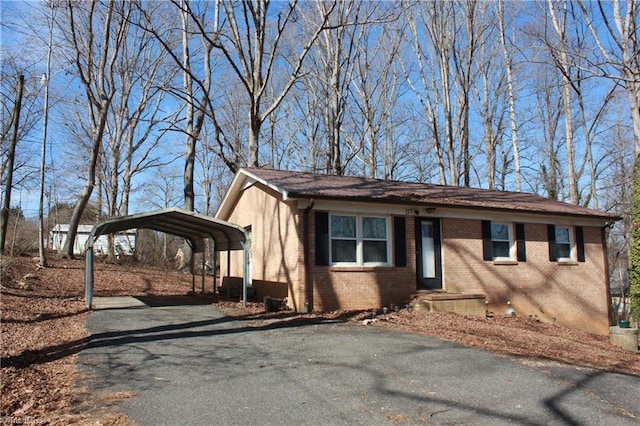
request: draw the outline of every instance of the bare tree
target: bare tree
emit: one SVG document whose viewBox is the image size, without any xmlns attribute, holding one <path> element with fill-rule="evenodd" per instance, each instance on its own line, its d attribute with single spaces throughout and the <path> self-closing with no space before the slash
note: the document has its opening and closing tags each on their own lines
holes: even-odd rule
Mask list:
<svg viewBox="0 0 640 426">
<path fill-rule="evenodd" d="M 534 118 L 541 128 L 539 149 L 541 160 L 538 165 L 541 174 L 543 185 L 543 190 L 548 198 L 558 199 L 563 189 L 563 170 L 559 152 L 560 144 L 558 135 L 561 130 L 562 98 L 556 89 L 560 85 L 559 76 L 545 67 L 541 65 L 535 69 L 533 83 L 539 88 L 536 92 L 536 106 L 537 114 Z"/>
<path fill-rule="evenodd" d="M 446 183 L 446 171 L 452 184 L 470 186 L 472 157 L 470 143 L 470 125 L 471 95 L 475 82 L 474 75 L 477 71 L 476 56 L 485 36 L 487 24 L 480 18 L 481 4 L 474 0 L 449 2 L 429 2 L 414 10 L 409 17 L 409 26 L 412 33 L 418 71 L 416 81 L 409 81 L 428 117 L 435 149 L 441 173 L 440 183 Z"/>
<path fill-rule="evenodd" d="M 360 27 L 348 24 L 358 16 L 362 4 L 354 1 L 339 2 L 337 7 L 333 4 L 316 2 L 309 12 L 308 20 L 314 19 L 316 15 L 328 16 L 328 25 L 331 29 L 323 32 L 311 54 L 311 60 L 308 69 L 309 73 L 305 81 L 308 88 L 305 94 L 314 93 L 320 97 L 317 101 L 320 110 L 315 113 L 322 117 L 322 127 L 324 131 L 324 143 L 325 149 L 323 170 L 327 173 L 338 175 L 344 174 L 346 165 L 356 154 L 361 148 L 359 144 L 349 151 L 344 150 L 345 140 L 344 122 L 348 113 L 348 100 L 355 60 L 356 46 L 358 42 Z M 313 111 L 306 111 L 307 115 Z"/>
<path fill-rule="evenodd" d="M 7 152 L 7 171 L 3 203 L 0 212 L 0 253 L 4 253 L 6 239 L 9 214 L 13 181 L 14 162 L 16 147 L 18 140 L 18 133 L 24 85 L 24 75 L 19 76 L 15 97 L 14 110 L 12 115 L 11 138 Z"/>
<path fill-rule="evenodd" d="M 484 3 L 479 11 L 477 19 L 485 22 L 486 28 L 478 41 L 478 51 L 476 57 L 477 83 L 473 90 L 474 97 L 479 103 L 477 107 L 483 130 L 482 135 L 486 167 L 485 173 L 488 189 L 498 188 L 503 189 L 504 173 L 497 163 L 503 158 L 500 154 L 506 152 L 503 141 L 506 130 L 507 78 L 505 63 L 501 59 L 501 53 L 498 42 L 499 32 L 495 31 L 497 18 Z M 470 138 L 472 142 L 474 138 Z"/>
<path fill-rule="evenodd" d="M 635 152 L 640 155 L 640 77 L 640 54 L 640 3 L 636 0 L 615 0 L 607 7 L 601 2 L 588 3 L 583 0 L 578 0 L 578 4 L 583 12 L 583 17 L 597 47 L 601 55 L 601 58 L 590 58 L 589 71 L 599 76 L 610 79 L 625 88 L 628 96 L 635 138 Z M 601 21 L 602 26 L 596 26 L 595 20 Z M 604 31 L 599 31 L 600 27 Z"/>
<path fill-rule="evenodd" d="M 221 0 L 222 9 L 227 26 L 221 28 L 219 41 L 213 43 L 220 49 L 234 73 L 241 82 L 249 104 L 248 165 L 255 167 L 259 166 L 259 139 L 262 126 L 268 116 L 280 105 L 299 77 L 303 63 L 311 48 L 325 28 L 330 14 L 336 6 L 337 2 L 325 3 L 315 26 L 309 31 L 298 35 L 299 51 L 286 53 L 290 57 L 286 62 L 282 56 L 281 47 L 283 40 L 289 33 L 290 26 L 295 19 L 298 5 L 297 0 L 291 2 L 278 11 L 270 12 L 271 3 L 267 0 L 258 0 L 246 1 L 239 4 L 231 1 Z M 289 78 L 281 87 L 273 91 L 273 96 L 269 103 L 265 105 L 265 97 L 267 89 L 273 81 L 276 65 L 280 74 L 286 72 Z M 277 23 L 273 27 L 268 19 L 272 13 L 278 13 Z"/>
<path fill-rule="evenodd" d="M 504 4 L 504 0 L 498 0 L 498 20 L 500 35 L 500 44 L 502 48 L 503 55 L 507 80 L 507 86 L 509 102 L 509 112 L 511 131 L 511 135 L 514 164 L 514 173 L 515 177 L 516 191 L 520 192 L 522 188 L 521 181 L 520 151 L 518 137 L 518 127 L 516 111 L 516 102 L 513 75 L 513 61 L 510 49 L 507 43 L 506 25 L 505 21 Z"/>
<path fill-rule="evenodd" d="M 158 41 L 175 66 L 180 70 L 182 78 L 180 88 L 168 86 L 164 88 L 185 105 L 185 122 L 181 131 L 185 134 L 184 195 L 184 208 L 193 212 L 195 201 L 194 182 L 195 160 L 198 140 L 206 117 L 210 116 L 219 132 L 215 111 L 212 101 L 215 97 L 212 93 L 213 64 L 214 60 L 212 53 L 214 44 L 218 38 L 218 0 L 214 4 L 213 20 L 209 15 L 209 2 L 198 2 L 197 6 L 202 6 L 203 10 L 193 10 L 193 4 L 188 0 L 171 0 L 167 9 L 163 3 L 155 3 L 152 9 L 149 3 L 135 2 L 142 18 L 133 24 L 141 27 Z M 166 17 L 176 11 L 178 12 L 178 23 Z M 179 28 L 179 40 L 175 36 L 175 25 Z"/>
<path fill-rule="evenodd" d="M 218 161 L 219 155 L 216 144 L 215 130 L 210 129 L 212 126 L 205 125 L 202 132 L 202 138 L 201 149 L 197 151 L 196 160 L 196 180 L 201 190 L 203 202 L 199 204 L 200 208 L 198 210 L 207 215 L 214 215 L 216 206 L 220 203 L 234 175 L 225 164 Z"/>
<path fill-rule="evenodd" d="M 464 28 L 463 35 L 453 50 L 453 62 L 456 70 L 455 74 L 458 92 L 457 98 L 459 119 L 458 137 L 460 146 L 459 163 L 462 163 L 458 167 L 462 175 L 464 186 L 470 187 L 472 157 L 470 147 L 470 127 L 471 93 L 474 85 L 476 68 L 476 58 L 479 48 L 483 45 L 489 25 L 481 19 L 482 11 L 488 3 L 481 3 L 476 0 L 466 0 L 461 3 L 460 9 L 464 18 Z"/>
<path fill-rule="evenodd" d="M 17 131 L 17 142 L 21 146 L 15 153 L 13 160 L 12 188 L 30 188 L 37 182 L 34 171 L 35 167 L 31 160 L 37 157 L 37 152 L 31 145 L 20 142 L 35 136 L 34 132 L 42 116 L 42 105 L 40 97 L 40 75 L 36 77 L 28 77 L 32 72 L 20 62 L 13 52 L 4 51 L 0 58 L 0 185 L 4 186 L 7 179 L 10 143 L 13 131 Z M 16 90 L 19 84 L 20 76 L 25 76 L 24 88 L 21 99 L 21 105 L 20 118 L 17 129 L 14 129 Z"/>
<path fill-rule="evenodd" d="M 376 178 L 381 176 L 387 179 L 393 178 L 399 154 L 396 150 L 397 138 L 393 138 L 399 125 L 399 108 L 397 108 L 401 94 L 402 74 L 398 61 L 403 41 L 403 37 L 399 28 L 386 23 L 382 25 L 369 24 L 365 27 L 358 38 L 356 62 L 352 79 L 352 89 L 355 108 L 355 123 L 362 122 L 362 127 L 353 129 L 364 139 L 361 156 L 365 175 Z"/>
<path fill-rule="evenodd" d="M 189 0 L 180 0 L 182 39 L 182 54 L 183 88 L 187 102 L 186 107 L 187 111 L 186 122 L 186 144 L 184 178 L 185 209 L 195 211 L 194 173 L 195 168 L 196 144 L 201 132 L 204 122 L 206 107 L 201 106 L 206 103 L 211 85 L 211 54 L 213 42 L 202 36 L 203 58 L 201 63 L 204 67 L 204 78 L 198 82 L 202 87 L 201 101 L 196 101 L 196 93 L 190 48 L 190 21 L 194 15 L 190 13 Z M 217 37 L 217 1 L 213 32 L 213 38 Z M 202 21 L 198 20 L 198 27 L 202 29 Z"/>
<path fill-rule="evenodd" d="M 573 75 L 572 66 L 569 56 L 568 23 L 570 11 L 566 0 L 554 1 L 556 0 L 548 0 L 549 15 L 557 38 L 557 44 L 554 48 L 552 43 L 548 43 L 554 61 L 562 76 L 562 90 L 563 98 L 564 118 L 565 140 L 567 153 L 566 160 L 566 164 L 569 182 L 569 198 L 572 204 L 578 204 L 578 187 L 575 160 L 574 132 L 572 102 L 572 91 L 571 86 L 573 82 Z"/>
<path fill-rule="evenodd" d="M 176 75 L 175 68 L 167 65 L 167 52 L 155 42 L 155 38 L 150 33 L 131 25 L 126 41 L 116 62 L 115 73 L 119 86 L 114 98 L 108 124 L 109 132 L 102 153 L 104 158 L 101 163 L 103 171 L 109 217 L 128 214 L 130 194 L 134 177 L 151 167 L 156 167 L 163 163 L 156 152 L 160 142 L 177 120 L 177 115 L 182 109 L 164 112 L 162 107 L 168 94 L 162 89 L 170 84 Z M 138 21 L 138 9 L 117 11 L 129 20 Z M 128 3 L 122 6 L 130 7 Z"/>
<path fill-rule="evenodd" d="M 169 165 L 167 166 L 154 168 L 151 172 L 151 178 L 141 185 L 141 196 L 138 202 L 142 205 L 150 209 L 163 209 L 173 207 L 177 207 L 180 203 L 181 194 L 179 190 L 180 184 L 179 185 L 180 173 Z M 168 250 L 169 236 L 163 232 L 162 237 L 162 259 L 166 260 L 169 259 Z"/>
<path fill-rule="evenodd" d="M 426 51 L 428 47 L 421 43 L 422 35 L 422 27 L 428 25 L 440 25 L 434 30 L 435 34 L 444 33 L 444 26 L 431 18 L 425 18 L 421 12 L 414 9 L 414 13 L 409 13 L 408 22 L 412 37 L 414 52 L 416 59 L 415 63 L 418 69 L 416 81 L 410 76 L 411 66 L 405 65 L 405 73 L 407 77 L 407 81 L 417 98 L 420 105 L 423 109 L 428 125 L 429 135 L 432 142 L 438 166 L 440 184 L 447 184 L 447 175 L 445 161 L 445 148 L 442 135 L 444 131 L 436 113 L 436 106 L 441 103 L 446 109 L 451 103 L 445 104 L 440 98 L 438 92 L 429 90 L 428 87 L 435 87 L 435 78 L 430 70 L 436 70 L 436 65 L 431 58 L 431 54 Z M 449 85 L 448 75 L 440 81 L 444 85 Z"/>
<path fill-rule="evenodd" d="M 323 120 L 320 114 L 307 112 L 320 110 L 323 101 L 319 95 L 320 91 L 315 89 L 319 87 L 316 79 L 305 77 L 301 79 L 300 87 L 297 91 L 294 87 L 290 102 L 285 102 L 282 107 L 287 117 L 288 139 L 292 150 L 291 167 L 316 172 L 324 170 L 324 158 L 325 150 L 322 124 Z M 295 145 L 305 148 L 303 149 L 296 149 Z"/>
<path fill-rule="evenodd" d="M 631 235 L 633 242 L 630 248 L 630 286 L 631 314 L 636 321 L 640 321 L 640 159 L 640 22 L 640 2 L 633 0 L 622 1 L 616 0 L 607 7 L 601 2 L 590 4 L 580 0 L 578 4 L 595 43 L 601 55 L 598 61 L 590 62 L 590 71 L 609 79 L 625 88 L 628 96 L 634 135 L 635 154 L 632 213 Z M 596 19 L 601 19 L 603 30 L 599 31 L 594 23 Z M 603 37 L 607 37 L 612 42 L 604 42 Z"/>
<path fill-rule="evenodd" d="M 68 257 L 74 257 L 73 248 L 80 219 L 95 187 L 97 165 L 110 106 L 117 87 L 113 73 L 118 55 L 126 38 L 128 23 L 124 18 L 115 13 L 116 1 L 104 4 L 94 3 L 80 3 L 68 1 L 65 9 L 67 20 L 60 23 L 60 29 L 70 47 L 65 53 L 74 65 L 86 97 L 86 110 L 91 122 L 90 129 L 91 147 L 86 170 L 85 183 L 76 203 L 70 224 L 62 255 Z"/>
</svg>

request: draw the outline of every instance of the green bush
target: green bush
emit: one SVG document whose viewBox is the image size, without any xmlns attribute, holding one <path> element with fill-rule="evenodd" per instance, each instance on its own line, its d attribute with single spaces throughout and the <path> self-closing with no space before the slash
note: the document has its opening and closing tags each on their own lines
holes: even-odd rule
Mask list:
<svg viewBox="0 0 640 426">
<path fill-rule="evenodd" d="M 631 309 L 631 317 L 640 323 L 640 155 L 637 155 L 635 160 L 634 169 L 633 207 L 632 218 L 632 234 L 631 257 L 630 262 L 631 264 L 629 277 L 630 283 L 630 290 L 629 294 Z"/>
</svg>

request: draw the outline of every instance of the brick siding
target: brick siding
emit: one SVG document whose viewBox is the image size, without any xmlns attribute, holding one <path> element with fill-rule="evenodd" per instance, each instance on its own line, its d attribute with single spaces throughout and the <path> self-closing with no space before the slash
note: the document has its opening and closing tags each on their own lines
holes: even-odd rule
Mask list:
<svg viewBox="0 0 640 426">
<path fill-rule="evenodd" d="M 480 293 L 487 296 L 489 310 L 500 316 L 511 306 L 520 317 L 529 317 L 607 335 L 609 325 L 605 275 L 606 269 L 600 227 L 584 227 L 585 262 L 566 264 L 549 261 L 549 253 L 546 224 L 525 223 L 527 261 L 507 264 L 483 260 L 481 220 L 441 218 L 443 286 L 447 292 Z M 252 278 L 287 287 L 288 305 L 299 312 L 305 310 L 305 273 L 303 235 L 303 219 L 305 215 L 293 201 L 283 201 L 280 194 L 256 182 L 242 193 L 227 220 L 243 226 L 252 225 Z M 385 306 L 406 304 L 416 290 L 416 268 L 415 221 L 413 216 L 406 216 L 407 267 L 361 267 L 315 266 L 315 252 L 314 215 L 312 211 L 308 216 L 310 228 L 308 235 L 309 273 L 312 284 L 311 308 L 315 310 L 326 311 L 341 309 L 380 309 Z M 232 253 L 230 275 L 242 276 L 242 253 Z M 226 274 L 226 253 L 221 254 L 221 273 Z"/>
<path fill-rule="evenodd" d="M 489 303 L 487 309 L 501 316 L 511 306 L 518 316 L 529 317 L 607 335 L 609 324 L 607 291 L 605 277 L 606 268 L 600 227 L 584 227 L 585 262 L 565 264 L 550 261 L 546 224 L 525 223 L 526 249 L 527 261 L 514 264 L 501 264 L 482 260 L 481 220 L 474 220 L 444 218 L 442 222 L 444 288 L 448 291 L 486 294 Z"/>
</svg>

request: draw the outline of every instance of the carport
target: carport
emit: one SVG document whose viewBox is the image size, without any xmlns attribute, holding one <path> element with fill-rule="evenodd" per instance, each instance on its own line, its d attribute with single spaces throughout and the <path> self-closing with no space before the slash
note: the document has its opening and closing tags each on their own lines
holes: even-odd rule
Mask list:
<svg viewBox="0 0 640 426">
<path fill-rule="evenodd" d="M 94 260 L 93 245 L 100 235 L 111 234 L 130 229 L 137 228 L 149 229 L 181 237 L 185 239 L 192 250 L 190 270 L 194 274 L 194 254 L 204 252 L 204 241 L 209 238 L 213 241 L 214 252 L 239 250 L 243 250 L 244 257 L 243 274 L 243 303 L 246 307 L 247 297 L 247 289 L 250 285 L 250 233 L 241 226 L 215 218 L 178 208 L 168 208 L 162 210 L 106 219 L 96 224 L 93 228 L 85 245 L 85 298 L 87 308 L 91 308 L 93 300 L 94 272 Z M 195 275 L 192 275 L 193 288 L 195 288 Z M 214 281 L 216 268 L 214 264 Z"/>
</svg>

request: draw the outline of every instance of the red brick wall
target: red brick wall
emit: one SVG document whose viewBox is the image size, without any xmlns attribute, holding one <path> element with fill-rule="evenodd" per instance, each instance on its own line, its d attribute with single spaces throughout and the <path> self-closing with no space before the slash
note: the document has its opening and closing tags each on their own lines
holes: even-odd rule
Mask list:
<svg viewBox="0 0 640 426">
<path fill-rule="evenodd" d="M 499 315 L 503 315 L 510 305 L 520 317 L 534 316 L 542 320 L 607 335 L 609 325 L 607 292 L 605 281 L 605 260 L 602 243 L 601 229 L 597 227 L 584 227 L 585 262 L 566 264 L 549 261 L 549 250 L 547 238 L 547 225 L 526 223 L 525 228 L 527 260 L 510 266 L 482 260 L 481 220 L 443 218 L 442 222 L 444 290 L 485 294 L 489 302 L 488 309 Z"/>
<path fill-rule="evenodd" d="M 311 274 L 313 278 L 313 309 L 320 311 L 327 311 L 341 309 L 359 310 L 364 309 L 380 309 L 385 306 L 396 305 L 403 305 L 409 302 L 410 296 L 416 292 L 415 245 L 415 225 L 412 217 L 407 217 L 406 223 L 407 259 L 407 267 L 361 267 L 315 266 L 315 234 L 310 232 L 310 254 Z M 314 215 L 310 214 L 311 229 L 315 228 Z"/>
</svg>

